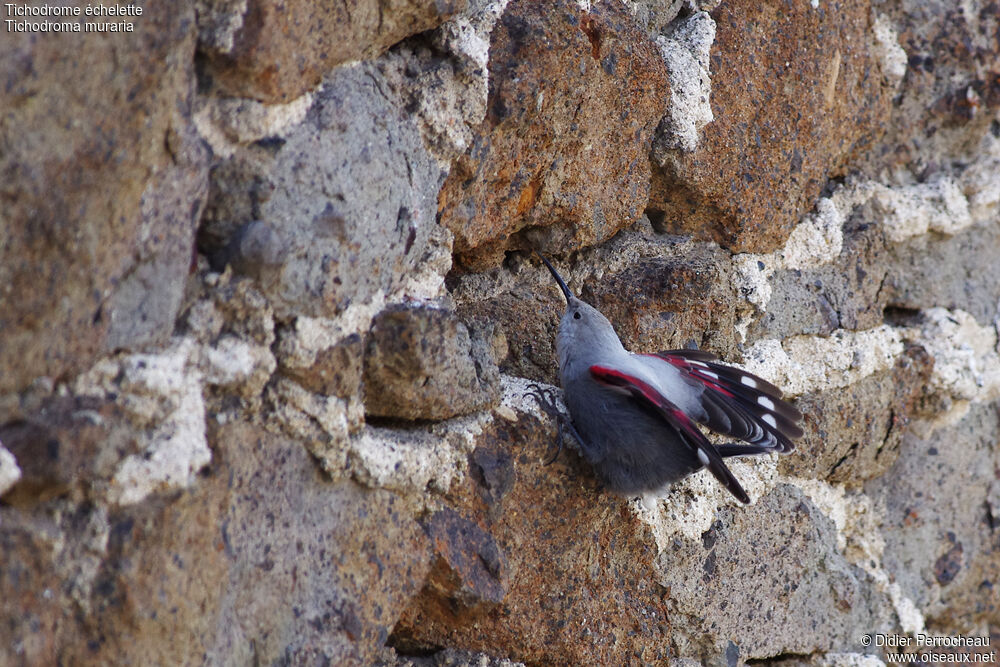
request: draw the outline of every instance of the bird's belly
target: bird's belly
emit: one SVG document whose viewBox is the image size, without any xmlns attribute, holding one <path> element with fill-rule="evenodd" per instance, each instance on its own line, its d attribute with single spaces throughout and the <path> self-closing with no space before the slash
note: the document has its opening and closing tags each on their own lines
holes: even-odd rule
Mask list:
<svg viewBox="0 0 1000 667">
<path fill-rule="evenodd" d="M 594 400 L 586 401 L 574 400 L 576 392 L 567 392 L 566 402 L 575 426 L 583 439 L 583 453 L 599 477 L 609 489 L 622 495 L 636 495 L 657 490 L 690 474 L 703 467 L 691 450 L 658 413 L 639 404 L 633 398 L 594 383 L 583 395 Z"/>
</svg>

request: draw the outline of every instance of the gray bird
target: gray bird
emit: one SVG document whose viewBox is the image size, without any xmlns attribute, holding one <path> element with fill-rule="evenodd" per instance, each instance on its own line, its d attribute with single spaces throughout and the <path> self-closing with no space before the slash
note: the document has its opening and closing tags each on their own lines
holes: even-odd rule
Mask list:
<svg viewBox="0 0 1000 667">
<path fill-rule="evenodd" d="M 564 399 L 572 420 L 570 430 L 579 441 L 583 455 L 609 490 L 627 497 L 654 492 L 705 467 L 741 502 L 750 503 L 749 496 L 722 460 L 729 457 L 793 451 L 793 439 L 801 437 L 801 412 L 783 400 L 779 388 L 750 373 L 719 363 L 716 356 L 699 350 L 672 350 L 651 354 L 634 354 L 625 349 L 608 319 L 593 307 L 574 296 L 550 262 L 539 254 L 564 294 L 568 305 L 558 328 L 557 349 Z M 712 445 L 696 424 L 747 443 Z"/>
</svg>

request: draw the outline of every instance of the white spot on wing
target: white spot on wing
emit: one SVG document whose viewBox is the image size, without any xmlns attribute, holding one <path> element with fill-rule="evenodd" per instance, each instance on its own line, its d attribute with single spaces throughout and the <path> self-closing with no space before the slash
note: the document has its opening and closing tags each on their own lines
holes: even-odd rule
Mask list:
<svg viewBox="0 0 1000 667">
<path fill-rule="evenodd" d="M 776 421 L 773 415 L 769 414 L 765 414 L 762 418 L 762 422 L 763 421 L 771 426 L 776 428 Z"/>
<path fill-rule="evenodd" d="M 699 447 L 697 450 L 697 455 L 699 459 L 703 465 L 708 466 L 709 464 L 709 459 L 707 455 L 703 449 Z"/>
<path fill-rule="evenodd" d="M 741 383 L 752 388 L 757 388 L 757 383 L 754 379 L 747 376 L 743 376 L 739 379 Z"/>
<path fill-rule="evenodd" d="M 701 372 L 702 375 L 715 379 L 716 379 L 720 378 L 718 374 L 714 372 L 705 370 Z"/>
<path fill-rule="evenodd" d="M 761 396 L 756 400 L 760 405 L 770 410 L 774 410 L 775 406 L 772 400 L 765 396 Z"/>
</svg>

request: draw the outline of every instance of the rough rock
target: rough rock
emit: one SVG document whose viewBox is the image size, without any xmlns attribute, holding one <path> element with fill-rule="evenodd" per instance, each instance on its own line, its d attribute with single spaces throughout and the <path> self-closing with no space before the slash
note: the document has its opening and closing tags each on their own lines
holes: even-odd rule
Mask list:
<svg viewBox="0 0 1000 667">
<path fill-rule="evenodd" d="M 50 396 L 35 410 L 0 426 L 0 440 L 17 461 L 20 471 L 19 479 L 4 497 L 4 503 L 20 506 L 31 506 L 59 497 L 68 497 L 78 502 L 96 500 L 95 490 L 107 485 L 120 458 L 139 451 L 138 439 L 120 406 L 103 398 L 91 397 Z"/>
<path fill-rule="evenodd" d="M 971 311 L 984 323 L 990 321 L 1000 296 L 984 267 L 996 249 L 996 218 L 1000 193 L 983 172 L 994 173 L 1000 151 L 1000 144 L 987 134 L 981 143 L 982 155 L 957 178 L 937 176 L 933 182 L 887 186 L 881 183 L 852 178 L 817 203 L 816 210 L 795 227 L 787 243 L 770 255 L 739 255 L 735 261 L 740 288 L 761 312 L 746 335 L 752 340 L 761 337 L 783 338 L 799 334 L 827 334 L 838 328 L 860 329 L 874 327 L 886 317 L 895 321 L 931 303 Z M 959 272 L 951 268 L 954 263 L 963 265 Z"/>
<path fill-rule="evenodd" d="M 403 115 L 382 76 L 372 65 L 358 64 L 333 71 L 303 121 L 283 136 L 269 137 L 243 149 L 213 171 L 213 197 L 200 233 L 200 245 L 207 253 L 216 255 L 231 243 L 223 257 L 238 270 L 254 277 L 279 317 L 336 315 L 352 304 L 398 288 L 422 261 L 426 261 L 432 240 L 439 170 L 423 146 L 415 123 Z"/>
<path fill-rule="evenodd" d="M 584 285 L 581 297 L 596 307 L 612 321 L 624 345 L 630 350 L 641 353 L 695 346 L 728 357 L 734 353 L 737 316 L 735 296 L 724 255 L 715 248 L 703 246 L 689 249 L 680 257 L 643 259 L 622 272 L 603 276 Z"/>
<path fill-rule="evenodd" d="M 711 14 L 717 27 L 711 57 L 711 104 L 714 121 L 704 126 L 696 151 L 686 152 L 677 147 L 671 133 L 657 136 L 653 152 L 654 168 L 648 214 L 656 227 L 713 241 L 737 252 L 767 252 L 779 246 L 831 177 L 841 174 L 846 159 L 866 148 L 883 132 L 892 93 L 870 43 L 870 9 L 867 2 L 843 4 L 835 11 L 804 3 L 722 2 Z"/>
<path fill-rule="evenodd" d="M 805 417 L 802 424 L 805 436 L 797 443 L 794 455 L 782 458 L 779 469 L 784 473 L 807 479 L 820 479 L 855 487 L 886 472 L 899 455 L 901 441 L 909 423 L 919 412 L 921 399 L 931 374 L 933 359 L 920 346 L 910 346 L 891 369 L 875 373 L 853 384 L 849 388 L 810 393 L 797 399 L 795 405 Z"/>
<path fill-rule="evenodd" d="M 492 537 L 475 523 L 450 508 L 437 511 L 426 521 L 425 528 L 435 550 L 432 567 L 425 585 L 428 595 L 439 596 L 442 608 L 454 613 L 469 617 L 480 616 L 503 602 L 509 589 L 508 570 L 504 557 Z"/>
<path fill-rule="evenodd" d="M 341 3 L 318 3 L 298 0 L 276 3 L 265 0 L 200 0 L 199 5 L 199 47 L 209 55 L 208 76 L 223 93 L 236 97 L 247 97 L 269 102 L 287 102 L 316 87 L 327 72 L 338 64 L 374 57 L 405 37 L 431 29 L 466 6 L 466 0 L 393 0 L 389 2 L 370 0 L 353 0 Z"/>
<path fill-rule="evenodd" d="M 437 30 L 405 40 L 377 61 L 387 79 L 400 96 L 406 108 L 412 110 L 418 120 L 423 138 L 429 150 L 442 162 L 449 165 L 465 151 L 474 138 L 474 128 L 484 120 L 488 103 L 490 35 L 510 0 L 474 0 L 465 11 L 452 17 Z"/>
<path fill-rule="evenodd" d="M 496 415 L 483 411 L 450 420 L 418 423 L 397 422 L 387 425 L 369 425 L 352 436 L 344 449 L 342 460 L 332 459 L 329 451 L 317 455 L 331 475 L 348 473 L 352 479 L 368 487 L 391 490 L 418 503 L 427 513 L 440 508 L 433 496 L 424 496 L 426 492 L 444 494 L 466 476 L 468 455 L 476 445 L 476 437 Z"/>
<path fill-rule="evenodd" d="M 402 605 L 422 582 L 429 559 L 425 535 L 390 492 L 362 490 L 349 481 L 333 486 L 318 472 L 302 446 L 239 422 L 211 434 L 218 458 L 197 492 L 102 514 L 100 510 L 67 511 L 52 503 L 31 515 L 0 506 L 4 592 L 0 605 L 4 617 L 3 644 L 29 664 L 65 662 L 96 664 L 124 661 L 170 663 L 190 661 L 335 662 L 339 664 L 372 664 Z M 88 562 L 91 568 L 73 570 Z"/>
<path fill-rule="evenodd" d="M 364 408 L 358 397 L 348 399 L 312 393 L 296 382 L 278 377 L 265 394 L 265 407 L 273 416 L 270 426 L 301 442 L 318 460 L 324 469 L 335 479 L 342 477 L 348 464 L 346 445 L 351 434 L 359 430 L 364 424 Z"/>
<path fill-rule="evenodd" d="M 866 489 L 884 511 L 885 566 L 906 597 L 913 601 L 924 617 L 928 626 L 971 628 L 985 622 L 996 623 L 998 607 L 995 591 L 1000 563 L 1000 546 L 996 538 L 996 524 L 989 500 L 995 480 L 970 474 L 976 470 L 1000 470 L 996 438 L 998 419 L 995 405 L 981 404 L 972 407 L 965 418 L 952 425 L 941 427 L 924 438 L 911 433 L 904 436 L 900 455 L 893 467 L 879 479 L 868 482 Z"/>
<path fill-rule="evenodd" d="M 79 664 L 98 664 L 122 660 L 166 662 L 205 654 L 207 619 L 214 611 L 225 569 L 225 555 L 218 547 L 218 506 L 214 497 L 198 494 L 140 505 L 113 514 L 87 503 L 77 507 L 55 500 L 26 512 L 0 507 L 4 589 L 7 593 L 0 603 L 4 617 L 3 644 L 23 664 L 47 664 L 61 661 Z"/>
<path fill-rule="evenodd" d="M 398 498 L 386 491 L 361 489 L 352 482 L 328 483 L 298 443 L 266 434 L 247 425 L 237 424 L 215 433 L 212 441 L 223 447 L 222 457 L 234 476 L 229 485 L 227 510 L 215 530 L 230 564 L 227 591 L 217 623 L 227 631 L 218 633 L 211 655 L 221 660 L 237 654 L 250 661 L 255 653 L 262 662 L 285 660 L 293 663 L 326 660 L 348 664 L 369 664 L 391 630 L 405 601 L 420 588 L 429 560 L 426 538 Z"/>
<path fill-rule="evenodd" d="M 463 603 L 442 604 L 441 589 L 428 586 L 412 599 L 390 637 L 390 645 L 407 655 L 441 646 L 460 647 L 531 664 L 587 663 L 624 664 L 634 661 L 659 664 L 668 658 L 669 622 L 664 612 L 665 591 L 657 584 L 652 570 L 655 553 L 648 547 L 649 529 L 635 518 L 623 501 L 600 491 L 596 480 L 576 452 L 566 451 L 553 465 L 544 465 L 553 440 L 550 420 L 542 429 L 537 419 L 522 414 L 528 404 L 518 396 L 509 418 L 498 418 L 476 438 L 465 482 L 451 486 L 448 504 L 464 508 L 460 526 L 476 525 L 491 537 L 500 557 L 498 585 L 506 591 L 500 604 L 488 604 L 490 586 L 476 587 L 481 613 L 465 615 Z M 441 537 L 444 553 L 463 553 L 470 563 L 485 545 L 450 531 Z M 489 584 L 489 563 L 497 560 L 490 555 L 482 565 L 475 565 Z M 520 394 L 525 386 L 520 382 L 510 388 Z"/>
<path fill-rule="evenodd" d="M 480 328 L 492 324 L 503 338 L 504 345 L 496 360 L 501 370 L 509 374 L 552 383 L 556 382 L 558 370 L 553 332 L 565 307 L 565 301 L 557 294 L 525 284 L 519 285 L 490 298 L 472 301 L 459 305 L 457 311 L 462 319 Z"/>
<path fill-rule="evenodd" d="M 890 621 L 870 587 L 866 573 L 837 553 L 834 525 L 799 489 L 781 484 L 749 510 L 724 508 L 700 540 L 676 540 L 657 558 L 658 580 L 669 592 L 666 599 L 675 633 L 673 640 L 679 655 L 701 658 L 707 664 L 720 665 L 789 653 L 807 654 L 836 646 L 860 648 L 861 634 L 889 627 Z M 745 613 L 733 614 L 729 610 L 735 605 Z"/>
<path fill-rule="evenodd" d="M 89 622 L 86 612 L 93 618 L 104 610 L 109 618 L 122 603 L 114 597 L 114 590 L 101 587 L 98 581 L 102 557 L 106 552 L 111 530 L 107 513 L 86 505 L 79 507 L 51 502 L 49 511 L 30 512 L 0 505 L 0 558 L 4 559 L 0 573 L 0 584 L 6 593 L 0 600 L 0 610 L 5 620 L 2 632 L 4 661 L 14 664 L 49 664 L 64 660 L 89 661 L 102 644 L 99 631 L 88 632 L 84 625 Z M 107 603 L 91 606 L 91 595 L 98 590 Z M 110 635 L 104 641 L 117 643 L 117 635 Z M 204 567 L 209 568 L 210 552 Z"/>
<path fill-rule="evenodd" d="M 358 392 L 361 386 L 364 349 L 362 337 L 357 333 L 351 333 L 345 336 L 328 335 L 322 322 L 308 318 L 297 318 L 293 330 L 283 331 L 278 345 L 281 352 L 281 368 L 283 373 L 310 391 L 323 395 L 347 398 Z"/>
<path fill-rule="evenodd" d="M 926 388 L 928 402 L 939 400 L 947 407 L 949 402 L 955 401 L 957 410 L 970 403 L 987 403 L 1000 398 L 1000 327 L 996 326 L 1000 318 L 1000 312 L 990 327 L 980 326 L 970 314 L 960 310 L 951 311 L 936 306 L 919 312 L 919 326 L 908 330 L 909 336 L 927 349 L 934 359 L 934 369 Z"/>
<path fill-rule="evenodd" d="M 153 343 L 161 343 L 168 337 L 181 305 L 186 280 L 194 265 L 195 232 L 208 191 L 206 150 L 195 133 L 193 126 L 185 116 L 183 126 L 169 128 L 165 138 L 165 151 L 170 160 L 167 166 L 156 170 L 142 194 L 139 212 L 141 223 L 138 233 L 140 260 L 119 283 L 103 307 L 109 318 L 108 337 L 103 346 L 104 350 L 135 349 Z"/>
<path fill-rule="evenodd" d="M 770 280 L 771 294 L 766 314 L 757 321 L 748 334 L 749 338 L 784 338 L 795 335 L 810 334 L 828 335 L 838 329 L 868 329 L 882 323 L 884 309 L 894 298 L 892 283 L 887 277 L 892 265 L 886 264 L 887 244 L 884 227 L 875 222 L 878 218 L 855 210 L 842 227 L 841 253 L 832 261 L 818 265 L 776 270 Z"/>
<path fill-rule="evenodd" d="M 996 0 L 672 1 L 383 3 L 381 28 L 357 12 L 335 26 L 294 20 L 337 17 L 359 5 L 200 0 L 196 7 L 146 8 L 133 33 L 52 36 L 12 31 L 0 51 L 0 481 L 0 664 L 334 664 L 397 667 L 601 664 L 879 666 L 887 653 L 860 643 L 864 633 L 988 636 L 1000 646 L 997 519 L 1000 514 L 1000 282 L 1000 49 Z M 565 302 L 532 248 L 545 249 L 573 291 L 605 310 L 629 347 L 641 351 L 698 345 L 776 383 L 805 414 L 797 453 L 729 461 L 753 502 L 743 507 L 704 470 L 642 499 L 606 494 L 566 433 L 555 463 L 556 421 L 529 396 L 531 380 L 557 382 L 555 335 Z"/>
<path fill-rule="evenodd" d="M 63 34 L 52 40 L 30 32 L 8 32 L 0 49 L 0 75 L 5 91 L 0 110 L 5 120 L 0 135 L 0 198 L 4 202 L 0 216 L 0 327 L 4 339 L 0 351 L 0 394 L 25 388 L 36 376 L 60 377 L 85 368 L 103 350 L 163 342 L 170 334 L 192 258 L 193 237 L 205 196 L 207 156 L 194 134 L 191 117 L 194 76 L 194 11 L 188 3 L 173 6 L 147 7 L 131 33 Z"/>
<path fill-rule="evenodd" d="M 204 343 L 216 342 L 219 336 L 229 334 L 263 347 L 269 347 L 275 342 L 275 319 L 272 306 L 252 281 L 227 272 L 220 275 L 205 271 L 202 275 L 206 298 L 192 304 L 185 314 L 186 325 Z"/>
<path fill-rule="evenodd" d="M 588 13 L 569 0 L 543 6 L 533 2 L 513 0 L 492 32 L 489 69 L 490 92 L 486 119 L 476 128 L 469 150 L 455 162 L 439 196 L 440 222 L 454 233 L 457 258 L 466 268 L 478 270 L 499 264 L 506 249 L 532 247 L 560 254 L 574 247 L 599 243 L 639 218 L 649 192 L 649 167 L 646 158 L 653 132 L 665 110 L 669 95 L 664 63 L 656 49 L 617 2 L 595 4 Z M 555 226 L 535 235 L 532 229 Z"/>
<path fill-rule="evenodd" d="M 681 11 L 692 4 L 686 0 L 670 0 L 663 2 L 656 0 L 634 0 L 628 3 L 629 10 L 633 13 L 638 23 L 643 26 L 652 37 L 663 33 Z M 698 5 L 702 6 L 713 3 L 701 1 Z"/>
<path fill-rule="evenodd" d="M 431 306 L 401 304 L 384 309 L 375 319 L 366 344 L 364 362 L 364 400 L 368 415 L 409 419 L 445 419 L 477 410 L 495 403 L 499 397 L 499 373 L 485 341 L 481 336 L 471 335 L 467 327 L 451 311 Z"/>
<path fill-rule="evenodd" d="M 274 356 L 268 348 L 249 343 L 235 336 L 227 335 L 221 337 L 215 345 L 201 348 L 199 352 L 199 365 L 206 384 L 217 387 L 247 399 L 252 399 L 260 395 L 276 368 L 276 362 Z"/>
<path fill-rule="evenodd" d="M 969 228 L 954 236 L 921 235 L 910 239 L 893 249 L 889 277 L 892 288 L 892 306 L 913 311 L 932 304 L 949 309 L 961 309 L 970 313 L 983 325 L 993 322 L 1000 299 L 1000 287 L 986 268 L 1000 252 L 1000 230 L 995 214 L 990 222 Z"/>
<path fill-rule="evenodd" d="M 892 3 L 881 8 L 898 33 L 898 42 L 907 55 L 907 75 L 899 92 L 886 141 L 891 151 L 877 151 L 877 160 L 909 165 L 914 173 L 928 177 L 942 170 L 942 156 L 958 154 L 976 155 L 978 139 L 995 121 L 995 112 L 1000 106 L 1000 69 L 995 38 L 997 23 L 996 9 L 991 2 L 979 2 L 960 7 L 946 1 L 933 0 L 929 2 L 908 2 Z"/>
</svg>

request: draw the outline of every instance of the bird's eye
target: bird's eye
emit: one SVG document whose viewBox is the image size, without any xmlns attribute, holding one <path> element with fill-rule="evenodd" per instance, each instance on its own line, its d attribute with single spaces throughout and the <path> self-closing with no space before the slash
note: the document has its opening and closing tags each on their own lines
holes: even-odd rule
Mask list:
<svg viewBox="0 0 1000 667">
<path fill-rule="evenodd" d="M 581 317 L 581 315 L 579 311 L 578 311 L 574 313 L 574 319 L 580 319 Z"/>
</svg>

